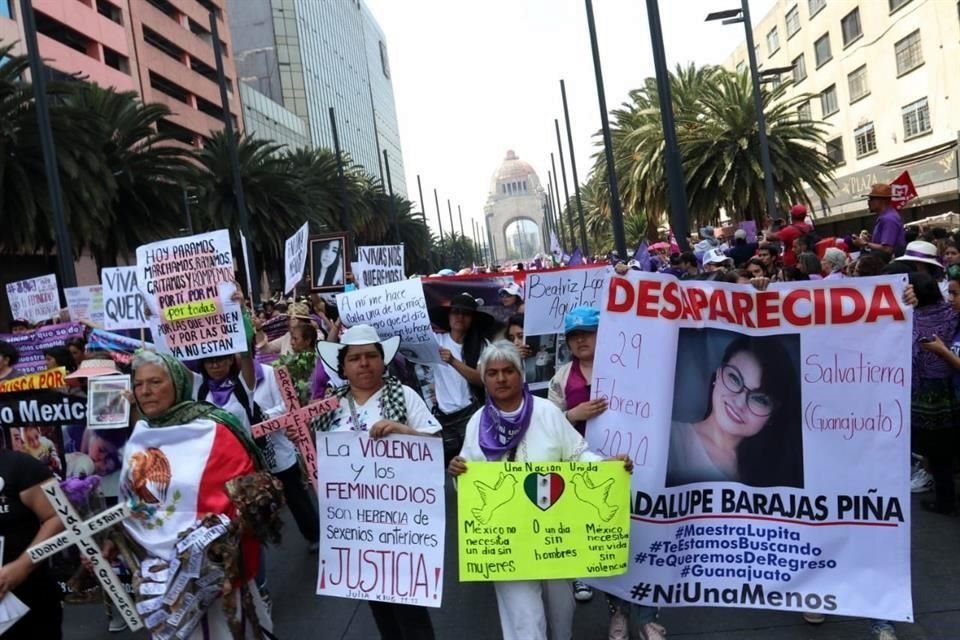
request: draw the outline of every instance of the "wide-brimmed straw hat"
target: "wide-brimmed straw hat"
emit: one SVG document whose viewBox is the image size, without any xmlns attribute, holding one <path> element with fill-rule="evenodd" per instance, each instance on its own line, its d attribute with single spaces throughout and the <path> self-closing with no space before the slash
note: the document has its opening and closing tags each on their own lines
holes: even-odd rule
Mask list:
<svg viewBox="0 0 960 640">
<path fill-rule="evenodd" d="M 384 364 L 388 366 L 395 356 L 400 345 L 401 340 L 399 335 L 381 340 L 376 330 L 371 325 L 359 324 L 351 327 L 341 334 L 339 342 L 319 342 L 316 348 L 319 356 L 327 366 L 334 371 L 338 371 L 338 355 L 341 350 L 349 346 L 355 346 L 377 344 L 382 346 L 384 354 Z"/>
<path fill-rule="evenodd" d="M 89 378 L 114 375 L 120 375 L 121 373 L 112 359 L 87 359 L 80 363 L 79 368 L 65 377 L 68 379 Z"/>
</svg>

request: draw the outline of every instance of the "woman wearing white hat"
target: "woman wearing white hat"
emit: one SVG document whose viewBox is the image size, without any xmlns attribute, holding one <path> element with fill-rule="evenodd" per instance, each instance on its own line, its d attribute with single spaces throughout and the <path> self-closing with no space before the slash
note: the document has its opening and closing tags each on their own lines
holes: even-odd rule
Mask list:
<svg viewBox="0 0 960 640">
<path fill-rule="evenodd" d="M 317 347 L 320 357 L 326 365 L 338 373 L 348 383 L 336 389 L 335 394 L 340 400 L 338 408 L 318 418 L 314 426 L 321 431 L 367 431 L 372 438 L 386 437 L 391 434 L 432 435 L 440 432 L 441 427 L 418 394 L 391 376 L 385 376 L 386 368 L 397 352 L 400 341 L 399 336 L 381 340 L 374 328 L 368 325 L 355 325 L 341 334 L 339 343 L 321 342 Z M 370 601 L 370 607 L 381 637 L 385 639 L 401 638 L 415 640 L 433 640 L 434 634 L 428 611 L 426 607 Z"/>
</svg>

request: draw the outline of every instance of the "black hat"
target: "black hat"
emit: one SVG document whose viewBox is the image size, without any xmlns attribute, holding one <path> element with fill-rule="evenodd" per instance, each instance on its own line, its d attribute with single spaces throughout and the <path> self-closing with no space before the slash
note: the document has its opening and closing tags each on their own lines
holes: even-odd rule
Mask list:
<svg viewBox="0 0 960 640">
<path fill-rule="evenodd" d="M 449 318 L 450 311 L 454 309 L 470 312 L 474 318 L 474 326 L 483 333 L 494 327 L 496 320 L 492 315 L 478 310 L 480 305 L 483 301 L 475 298 L 467 293 L 460 293 L 451 298 L 447 305 L 432 307 L 429 312 L 431 323 L 448 331 L 450 327 Z"/>
</svg>

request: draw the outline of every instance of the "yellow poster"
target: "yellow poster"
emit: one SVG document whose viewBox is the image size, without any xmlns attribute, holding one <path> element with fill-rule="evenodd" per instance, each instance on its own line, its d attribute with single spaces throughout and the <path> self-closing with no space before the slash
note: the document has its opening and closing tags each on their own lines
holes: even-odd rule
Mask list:
<svg viewBox="0 0 960 640">
<path fill-rule="evenodd" d="M 66 386 L 66 367 L 59 367 L 6 380 L 0 382 L 0 393 L 20 392 L 23 391 L 58 388 Z"/>
<path fill-rule="evenodd" d="M 626 572 L 629 549 L 630 514 L 629 509 L 630 478 L 621 461 L 584 463 L 467 462 L 467 472 L 458 478 L 459 577 L 461 581 L 492 581 L 579 578 L 619 575 Z"/>
</svg>

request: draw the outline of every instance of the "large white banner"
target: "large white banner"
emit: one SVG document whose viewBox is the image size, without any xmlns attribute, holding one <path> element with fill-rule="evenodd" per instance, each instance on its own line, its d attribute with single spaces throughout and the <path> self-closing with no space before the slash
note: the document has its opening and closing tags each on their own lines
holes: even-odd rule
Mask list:
<svg viewBox="0 0 960 640">
<path fill-rule="evenodd" d="M 137 285 L 137 269 L 134 265 L 125 267 L 103 268 L 101 272 L 102 293 L 104 306 L 104 328 L 109 331 L 146 328 L 149 326 L 144 310 L 144 302 Z"/>
<path fill-rule="evenodd" d="M 352 270 L 358 287 L 365 288 L 401 281 L 405 279 L 404 262 L 404 245 L 370 246 L 362 246 L 358 248 L 358 261 L 353 264 Z"/>
<path fill-rule="evenodd" d="M 336 298 L 341 318 L 346 326 L 366 324 L 374 327 L 381 338 L 401 336 L 400 354 L 415 362 L 439 362 L 439 349 L 432 330 L 422 285 L 418 278 L 385 285 L 338 294 Z"/>
<path fill-rule="evenodd" d="M 318 491 L 321 530 L 317 594 L 364 600 L 436 607 L 441 607 L 443 586 L 445 515 L 443 448 L 442 438 L 392 435 L 375 441 L 360 431 L 319 434 L 317 440 Z"/>
<path fill-rule="evenodd" d="M 608 398 L 609 409 L 587 425 L 590 446 L 607 455 L 627 453 L 636 461 L 632 479 L 631 569 L 626 575 L 595 582 L 600 588 L 632 602 L 655 606 L 716 606 L 762 608 L 912 621 L 910 558 L 910 413 L 912 310 L 901 303 L 905 276 L 782 284 L 762 293 L 746 286 L 697 281 L 681 282 L 667 275 L 633 273 L 611 279 L 605 291 L 591 390 L 592 396 Z"/>
<path fill-rule="evenodd" d="M 295 234 L 286 240 L 284 258 L 285 279 L 284 292 L 288 293 L 294 290 L 297 284 L 302 280 L 307 257 L 309 233 L 309 224 L 305 223 Z"/>
<path fill-rule="evenodd" d="M 6 289 L 8 300 L 11 310 L 12 320 L 25 320 L 31 323 L 40 323 L 52 319 L 59 318 L 60 306 L 57 281 L 54 273 L 30 279 L 8 283 Z"/>
<path fill-rule="evenodd" d="M 603 267 L 561 269 L 544 272 L 533 271 L 526 274 L 525 295 L 524 336 L 533 336 L 562 333 L 564 317 L 569 310 L 579 306 L 599 307 L 605 280 L 614 271 L 609 267 Z"/>
</svg>

